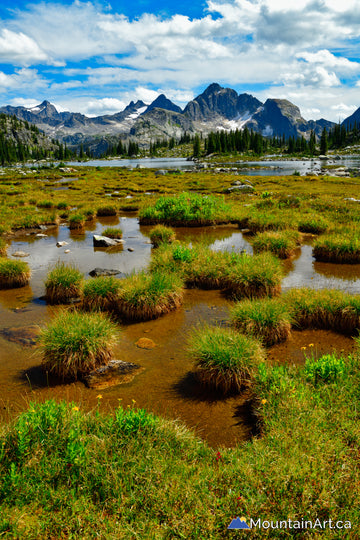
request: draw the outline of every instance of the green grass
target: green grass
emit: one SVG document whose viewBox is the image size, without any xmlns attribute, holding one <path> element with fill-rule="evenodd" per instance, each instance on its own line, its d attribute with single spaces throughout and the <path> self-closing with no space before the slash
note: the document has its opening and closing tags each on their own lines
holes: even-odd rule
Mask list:
<svg viewBox="0 0 360 540">
<path fill-rule="evenodd" d="M 294 254 L 295 249 L 299 243 L 299 232 L 288 230 L 283 231 L 267 231 L 256 234 L 252 242 L 254 252 L 259 253 L 265 251 L 269 251 L 280 258 L 285 259 Z"/>
<path fill-rule="evenodd" d="M 255 375 L 259 363 L 264 360 L 265 355 L 260 343 L 252 337 L 246 336 L 227 328 L 215 327 L 204 325 L 192 331 L 189 339 L 188 354 L 195 362 L 196 368 L 196 374 L 201 384 L 226 393 L 231 392 L 239 392 L 246 386 L 250 385 Z"/>
<path fill-rule="evenodd" d="M 313 254 L 316 260 L 326 262 L 356 264 L 360 263 L 360 245 L 359 230 L 356 233 L 347 235 L 344 233 L 330 234 L 317 239 L 315 243 L 314 242 Z"/>
<path fill-rule="evenodd" d="M 108 206 L 102 206 L 98 207 L 96 215 L 99 217 L 115 216 L 117 215 L 117 211 L 116 207 L 111 205 L 106 205 Z"/>
<path fill-rule="evenodd" d="M 116 308 L 117 295 L 122 283 L 120 280 L 114 277 L 99 276 L 95 278 L 87 280 L 84 284 L 83 289 L 83 308 L 90 311 L 114 311 Z"/>
<path fill-rule="evenodd" d="M 298 226 L 298 231 L 305 233 L 317 234 L 321 234 L 325 232 L 329 229 L 329 222 L 320 215 L 314 216 L 310 216 L 306 218 L 301 219 Z"/>
<path fill-rule="evenodd" d="M 75 311 L 62 311 L 42 330 L 41 339 L 41 345 L 43 356 L 43 365 L 44 369 L 63 378 L 72 378 L 76 379 L 88 373 L 97 367 L 107 363 L 112 359 L 117 330 L 117 326 L 101 313 L 83 313 Z"/>
<path fill-rule="evenodd" d="M 57 304 L 66 303 L 75 298 L 80 297 L 82 290 L 83 274 L 78 269 L 72 265 L 66 264 L 62 262 L 58 262 L 48 274 L 45 283 L 46 294 L 45 294 L 47 302 L 51 304 Z"/>
<path fill-rule="evenodd" d="M 7 251 L 7 243 L 5 239 L 1 237 L 0 238 L 0 257 L 6 257 Z"/>
<path fill-rule="evenodd" d="M 174 232 L 171 228 L 161 225 L 156 225 L 149 233 L 149 237 L 152 243 L 154 248 L 156 248 L 163 244 L 169 244 L 174 242 L 176 237 Z"/>
<path fill-rule="evenodd" d="M 313 538 L 319 533 L 326 540 L 339 537 L 349 540 L 356 538 L 359 519 L 360 477 L 358 454 L 360 439 L 358 412 L 360 405 L 360 364 L 357 358 L 346 360 L 346 377 L 315 386 L 308 378 L 304 367 L 260 365 L 252 388 L 256 397 L 256 411 L 261 427 L 261 436 L 231 448 L 212 449 L 177 422 L 166 421 L 140 409 L 118 408 L 114 414 L 102 414 L 101 409 L 86 413 L 79 404 L 50 401 L 43 403 L 34 403 L 11 424 L 3 428 L 0 443 L 0 506 L 2 515 L 0 526 L 3 537 L 33 540 L 67 537 L 77 540 L 97 538 L 141 539 L 182 538 L 189 540 L 223 540 L 235 533 L 226 529 L 235 516 L 274 521 L 340 520 L 352 523 L 352 528 L 337 532 L 329 529 L 299 530 L 296 536 L 300 539 Z M 291 531 L 282 529 L 258 530 L 244 532 L 251 539 L 267 538 L 282 539 Z"/>
<path fill-rule="evenodd" d="M 285 293 L 283 297 L 293 318 L 293 324 L 301 329 L 308 328 L 317 328 L 328 329 L 347 334 L 355 334 L 360 326 L 360 297 L 357 295 L 352 295 L 336 290 L 317 290 L 302 288 L 304 289 L 293 289 Z"/>
<path fill-rule="evenodd" d="M 75 213 L 77 214 L 72 214 L 69 218 L 69 228 L 72 230 L 78 229 L 82 229 L 83 228 L 85 223 L 85 219 L 84 215 L 80 213 Z"/>
<path fill-rule="evenodd" d="M 158 272 L 149 273 L 141 272 L 123 280 L 117 298 L 117 312 L 122 319 L 136 321 L 147 320 L 156 318 L 177 308 L 181 305 L 183 296 L 183 281 L 176 274 L 172 273 L 165 274 Z"/>
<path fill-rule="evenodd" d="M 305 372 L 307 380 L 311 381 L 315 386 L 319 383 L 326 383 L 338 381 L 341 383 L 341 379 L 348 373 L 347 364 L 351 362 L 351 359 L 346 359 L 342 356 L 338 357 L 334 352 L 330 354 L 326 354 L 317 359 L 314 356 L 306 357 L 305 368 Z"/>
<path fill-rule="evenodd" d="M 4 257 L 0 257 L 0 289 L 4 289 L 15 288 L 26 286 L 29 282 L 31 273 L 29 266 L 26 262 L 17 260 L 11 260 Z"/>
<path fill-rule="evenodd" d="M 274 298 L 266 298 L 257 300 L 244 300 L 235 304 L 230 311 L 230 318 L 232 325 L 243 333 L 252 335 L 261 340 L 264 345 L 269 346 L 284 341 L 290 336 L 291 324 L 291 316 L 288 308 L 281 300 Z"/>
<path fill-rule="evenodd" d="M 162 223 L 175 226 L 188 225 L 199 225 L 212 224 L 230 221 L 231 206 L 225 202 L 223 197 L 217 197 L 210 195 L 203 195 L 192 193 L 183 193 L 172 197 L 160 197 L 154 205 L 144 207 L 139 214 L 139 219 L 141 224 L 153 224 Z"/>
<path fill-rule="evenodd" d="M 240 299 L 244 297 L 252 298 L 278 295 L 281 290 L 281 282 L 283 275 L 283 269 L 280 260 L 270 253 L 266 252 L 252 256 L 245 254 L 236 260 L 234 266 L 228 266 L 226 271 L 227 275 L 227 293 L 234 299 Z"/>
<path fill-rule="evenodd" d="M 119 228 L 111 227 L 107 227 L 102 231 L 101 235 L 109 238 L 116 239 L 121 239 L 123 235 L 123 231 Z"/>
</svg>

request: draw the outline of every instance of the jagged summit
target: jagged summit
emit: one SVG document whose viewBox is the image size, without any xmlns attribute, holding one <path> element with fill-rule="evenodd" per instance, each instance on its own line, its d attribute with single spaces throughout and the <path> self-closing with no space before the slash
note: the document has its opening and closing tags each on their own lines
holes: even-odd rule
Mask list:
<svg viewBox="0 0 360 540">
<path fill-rule="evenodd" d="M 134 138 L 144 146 L 159 138 L 181 137 L 185 132 L 194 134 L 201 132 L 205 135 L 211 131 L 243 129 L 245 126 L 266 136 L 304 136 L 308 138 L 312 129 L 319 136 L 324 126 L 329 129 L 335 124 L 326 120 L 306 121 L 302 116 L 299 108 L 288 100 L 280 99 L 268 99 L 264 104 L 249 93 L 238 94 L 233 88 L 225 88 L 214 81 L 200 94 L 188 103 L 184 110 L 170 100 L 162 93 L 149 105 L 140 100 L 130 102 L 125 109 L 117 113 L 90 118 L 80 113 L 58 112 L 55 106 L 47 100 L 32 108 L 6 106 L 0 108 L 0 112 L 17 117 L 34 124 L 50 136 L 67 143 L 68 145 L 89 144 L 95 153 L 98 144 L 105 149 L 109 138 L 124 139 Z M 360 108 L 354 114 L 342 123 L 360 121 Z"/>
<path fill-rule="evenodd" d="M 159 108 L 175 112 L 182 113 L 182 109 L 167 98 L 164 94 L 160 94 L 147 108 L 145 112 L 146 113 L 150 112 L 151 110 L 155 108 Z"/>
</svg>

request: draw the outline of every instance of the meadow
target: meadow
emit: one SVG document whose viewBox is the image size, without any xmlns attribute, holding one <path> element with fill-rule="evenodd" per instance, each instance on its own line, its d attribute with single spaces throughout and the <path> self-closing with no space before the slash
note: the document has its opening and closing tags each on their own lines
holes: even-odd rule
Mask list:
<svg viewBox="0 0 360 540">
<path fill-rule="evenodd" d="M 9 246 L 17 237 L 45 226 L 67 225 L 72 234 L 101 216 L 132 215 L 157 229 L 148 235 L 155 243 L 148 268 L 119 279 L 115 277 L 88 278 L 71 264 L 48 267 L 44 288 L 46 305 L 60 304 L 47 313 L 35 355 L 42 355 L 44 369 L 52 370 L 67 383 L 113 357 L 114 341 L 121 351 L 122 331 L 136 324 L 152 325 L 176 316 L 188 290 L 219 290 L 230 308 L 220 325 L 204 321 L 179 339 L 178 357 L 191 364 L 195 382 L 209 392 L 208 412 L 211 424 L 212 390 L 218 402 L 243 398 L 251 417 L 251 435 L 233 446 L 210 445 L 180 420 L 170 420 L 135 403 L 105 408 L 103 394 L 94 393 L 95 405 L 89 408 L 71 400 L 36 399 L 2 425 L 0 439 L 0 530 L 2 537 L 40 540 L 54 538 L 155 539 L 224 539 L 238 533 L 227 529 L 233 518 L 274 521 L 299 520 L 343 521 L 348 526 L 341 531 L 321 530 L 323 538 L 359 538 L 360 367 L 359 296 L 342 291 L 297 288 L 281 291 L 286 265 L 292 264 L 305 242 L 312 244 L 314 258 L 336 264 L 340 276 L 342 265 L 357 267 L 359 259 L 360 210 L 355 198 L 360 186 L 360 178 L 251 176 L 254 192 L 227 192 L 242 176 L 208 170 L 186 172 L 174 171 L 160 177 L 155 170 L 77 167 L 70 170 L 46 166 L 38 170 L 4 169 L 0 177 L 0 244 L 2 265 L 13 260 Z M 351 354 L 339 350 L 318 354 L 315 342 L 303 346 L 301 363 L 269 361 L 268 352 L 276 344 L 291 341 L 294 332 L 329 330 L 345 335 L 354 342 Z M 175 239 L 179 227 L 230 225 L 244 234 L 254 254 L 237 251 L 214 251 L 202 242 Z M 243 531 L 250 538 L 288 538 L 295 532 L 271 529 Z M 304 529 L 295 531 L 298 538 L 313 539 L 319 531 Z M 122 229 L 103 228 L 110 237 L 122 238 Z M 6 325 L 11 309 L 3 308 L 1 324 Z M 175 369 L 170 359 L 163 370 Z M 30 279 L 29 268 L 22 266 L 21 270 Z"/>
</svg>

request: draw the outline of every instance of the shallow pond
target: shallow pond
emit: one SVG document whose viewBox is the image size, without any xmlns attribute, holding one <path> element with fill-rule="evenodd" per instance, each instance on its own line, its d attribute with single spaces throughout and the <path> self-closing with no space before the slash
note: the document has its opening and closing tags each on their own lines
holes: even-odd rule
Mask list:
<svg viewBox="0 0 360 540">
<path fill-rule="evenodd" d="M 75 263 L 86 276 L 95 267 L 114 269 L 127 273 L 147 267 L 152 252 L 148 234 L 151 227 L 138 226 L 138 219 L 128 214 L 118 218 L 103 218 L 89 224 L 81 234 L 75 234 L 64 225 L 52 230 L 42 231 L 47 237 L 31 235 L 14 237 L 8 250 L 9 256 L 17 250 L 29 253 L 28 261 L 32 269 L 31 285 L 20 289 L 0 291 L 0 384 L 2 404 L 2 417 L 7 418 L 26 407 L 30 399 L 44 400 L 52 397 L 76 401 L 87 410 L 97 406 L 99 391 L 86 388 L 82 383 L 58 384 L 46 379 L 39 368 L 41 361 L 40 355 L 31 338 L 31 330 L 36 332 L 36 326 L 43 326 L 60 308 L 47 305 L 41 298 L 44 293 L 44 280 L 50 266 L 61 260 Z M 183 306 L 179 310 L 154 321 L 122 326 L 120 339 L 116 351 L 116 358 L 138 364 L 144 368 L 132 381 L 101 391 L 103 397 L 100 406 L 103 410 L 112 410 L 120 402 L 125 406 L 135 404 L 171 418 L 178 418 L 194 429 L 213 446 L 231 446 L 251 435 L 254 426 L 247 394 L 225 398 L 200 389 L 192 372 L 192 361 L 185 354 L 186 337 L 193 326 L 204 321 L 227 325 L 229 303 L 219 291 L 186 290 Z M 352 292 L 360 292 L 360 265 L 336 265 L 314 262 L 310 245 L 304 245 L 293 260 L 284 263 L 286 275 L 283 281 L 283 290 L 291 287 L 338 288 Z M 314 342 L 316 355 L 334 349 L 348 353 L 353 349 L 353 339 L 330 332 L 310 331 L 294 332 L 287 343 L 273 347 L 268 355 L 271 362 L 304 362 L 304 347 Z M 234 226 L 176 229 L 177 239 L 190 242 L 201 242 L 217 250 L 251 251 L 251 237 L 246 237 Z M 99 234 L 108 225 L 122 227 L 124 246 L 113 251 L 93 248 L 92 234 Z M 135 343 L 142 337 L 151 338 L 157 346 L 151 350 L 139 349 Z M 67 241 L 68 246 L 56 248 L 57 241 Z M 65 249 L 70 249 L 70 253 L 65 254 Z"/>
</svg>

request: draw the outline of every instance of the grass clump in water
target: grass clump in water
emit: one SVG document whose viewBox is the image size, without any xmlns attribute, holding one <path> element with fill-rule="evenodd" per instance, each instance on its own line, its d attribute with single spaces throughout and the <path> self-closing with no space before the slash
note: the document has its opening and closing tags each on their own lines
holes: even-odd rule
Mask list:
<svg viewBox="0 0 360 540">
<path fill-rule="evenodd" d="M 0 237 L 0 257 L 6 257 L 7 251 L 7 244 L 4 238 Z"/>
<path fill-rule="evenodd" d="M 293 324 L 302 329 L 307 328 L 313 328 L 328 329 L 347 334 L 354 334 L 360 326 L 360 297 L 356 295 L 351 295 L 341 291 L 328 289 L 318 290 L 304 288 L 302 289 L 292 289 L 286 293 L 283 298 L 286 303 L 293 318 Z"/>
<path fill-rule="evenodd" d="M 82 273 L 74 266 L 59 262 L 55 266 L 48 274 L 45 282 L 46 294 L 45 294 L 47 302 L 51 304 L 57 304 L 66 303 L 74 298 L 81 297 L 83 277 Z"/>
<path fill-rule="evenodd" d="M 299 243 L 299 233 L 295 231 L 268 231 L 257 234 L 254 238 L 252 243 L 255 254 L 265 251 L 269 251 L 284 260 L 294 254 L 295 249 Z"/>
<path fill-rule="evenodd" d="M 80 213 L 72 214 L 69 218 L 69 229 L 72 230 L 81 229 L 83 228 L 85 223 L 85 219 L 84 215 Z"/>
<path fill-rule="evenodd" d="M 149 274 L 143 272 L 133 275 L 122 281 L 121 288 L 118 293 L 117 308 L 118 313 L 123 319 L 137 321 L 154 319 L 177 308 L 181 305 L 183 296 L 183 282 L 176 274 L 172 273 L 165 274 L 158 272 Z"/>
<path fill-rule="evenodd" d="M 83 313 L 75 311 L 61 311 L 42 332 L 41 341 L 43 356 L 43 368 L 62 378 L 77 378 L 90 372 L 99 366 L 107 363 L 113 358 L 113 349 L 117 333 L 116 325 L 101 313 Z"/>
<path fill-rule="evenodd" d="M 237 329 L 246 334 L 250 334 L 260 339 L 264 345 L 269 346 L 284 341 L 290 336 L 291 326 L 291 316 L 287 307 L 284 303 L 277 299 L 271 298 L 265 298 L 257 300 L 246 300 L 236 303 L 232 308 L 230 312 L 230 318 L 233 326 Z"/>
<path fill-rule="evenodd" d="M 97 211 L 96 215 L 99 217 L 116 216 L 117 214 L 117 210 L 115 206 L 109 205 L 107 206 L 102 206 L 97 209 Z"/>
<path fill-rule="evenodd" d="M 123 235 L 123 231 L 119 228 L 111 227 L 107 227 L 102 231 L 101 235 L 109 238 L 116 239 L 121 239 Z"/>
<path fill-rule="evenodd" d="M 156 248 L 163 244 L 170 244 L 174 242 L 176 237 L 174 230 L 169 227 L 159 224 L 150 231 L 149 236 L 154 248 Z"/>
<path fill-rule="evenodd" d="M 330 234 L 317 239 L 315 243 L 314 242 L 313 254 L 316 260 L 325 262 L 356 264 L 360 263 L 360 240 L 358 232 L 357 234 L 342 235 L 338 234 Z"/>
<path fill-rule="evenodd" d="M 213 327 L 206 325 L 193 331 L 189 341 L 189 355 L 196 361 L 196 374 L 201 383 L 205 385 L 225 393 L 232 392 L 238 392 L 245 386 L 250 385 L 253 380 L 260 362 L 264 360 L 265 354 L 261 344 L 256 340 L 227 328 Z"/>
<path fill-rule="evenodd" d="M 15 260 L 11 260 L 4 257 L 0 257 L 0 289 L 4 289 L 17 288 L 22 287 L 28 285 L 30 278 L 31 272 L 29 266 L 26 262 L 22 261 Z"/>
<path fill-rule="evenodd" d="M 99 276 L 85 282 L 83 288 L 83 309 L 90 311 L 112 311 L 116 308 L 117 302 L 117 295 L 121 285 L 121 281 L 111 276 L 108 277 L 104 276 Z"/>
<path fill-rule="evenodd" d="M 240 257 L 236 258 L 234 264 L 227 267 L 226 271 L 227 287 L 227 291 L 230 296 L 235 299 L 240 299 L 244 297 L 250 298 L 271 296 L 275 296 L 279 294 L 281 290 L 281 282 L 283 275 L 283 271 L 281 261 L 270 253 L 266 252 L 251 256 L 245 253 Z"/>
<path fill-rule="evenodd" d="M 152 224 L 163 223 L 175 226 L 188 225 L 186 226 L 197 225 L 213 224 L 229 221 L 231 209 L 230 205 L 226 204 L 223 198 L 215 197 L 211 195 L 202 195 L 194 193 L 183 193 L 172 197 L 160 197 L 153 206 L 148 206 L 142 209 L 139 214 L 139 219 L 141 224 Z"/>
</svg>

